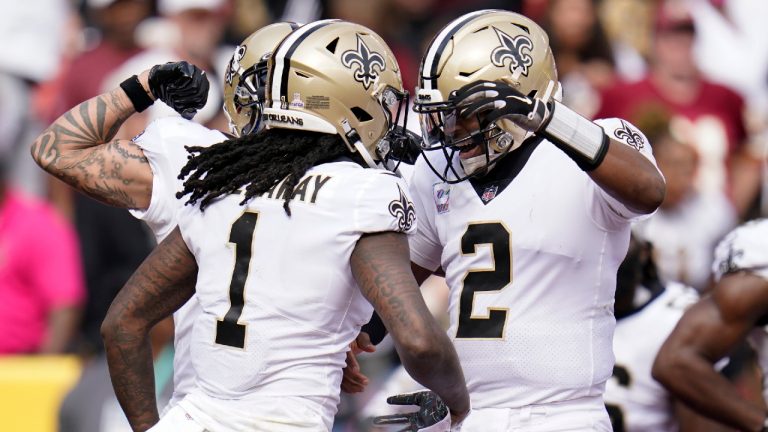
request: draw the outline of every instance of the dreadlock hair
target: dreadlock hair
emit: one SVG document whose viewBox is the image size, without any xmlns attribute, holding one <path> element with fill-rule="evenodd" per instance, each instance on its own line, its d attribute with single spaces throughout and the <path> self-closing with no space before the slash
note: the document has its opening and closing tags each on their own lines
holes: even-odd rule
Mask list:
<svg viewBox="0 0 768 432">
<path fill-rule="evenodd" d="M 238 193 L 245 187 L 245 198 L 240 202 L 241 206 L 254 196 L 261 195 L 283 180 L 286 189 L 292 191 L 308 169 L 323 162 L 327 162 L 351 153 L 339 135 L 284 129 L 271 129 L 259 134 L 250 134 L 224 141 L 209 147 L 189 146 L 185 147 L 190 154 L 188 162 L 182 169 L 178 178 L 182 180 L 188 176 L 181 191 L 175 195 L 180 199 L 189 193 L 189 198 L 185 205 L 195 205 L 199 200 L 201 212 L 216 199 L 229 194 Z M 293 198 L 293 193 L 286 193 L 283 208 L 290 217 L 289 201 Z"/>
</svg>

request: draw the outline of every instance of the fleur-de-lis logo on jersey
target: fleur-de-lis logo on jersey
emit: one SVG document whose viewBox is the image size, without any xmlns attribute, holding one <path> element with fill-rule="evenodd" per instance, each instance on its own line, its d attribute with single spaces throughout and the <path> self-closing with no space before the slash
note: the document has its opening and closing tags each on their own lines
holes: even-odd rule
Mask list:
<svg viewBox="0 0 768 432">
<path fill-rule="evenodd" d="M 498 67 L 503 67 L 507 59 L 510 60 L 509 70 L 514 73 L 516 68 L 520 68 L 522 75 L 528 76 L 528 68 L 532 65 L 533 60 L 530 54 L 533 48 L 533 44 L 530 38 L 524 35 L 519 35 L 513 38 L 499 29 L 493 27 L 501 44 L 492 51 L 491 56 L 491 60 L 494 65 Z"/>
<path fill-rule="evenodd" d="M 382 55 L 369 49 L 361 37 L 357 34 L 357 49 L 345 51 L 342 55 L 341 59 L 344 66 L 350 69 L 356 68 L 354 71 L 354 79 L 362 84 L 367 91 L 371 85 L 386 68 L 384 59 Z"/>
<path fill-rule="evenodd" d="M 244 56 L 246 52 L 247 48 L 245 45 L 239 45 L 236 49 L 228 65 L 227 69 L 225 73 L 225 80 L 227 84 L 232 85 L 234 74 L 238 72 L 241 68 L 240 61 Z"/>
<path fill-rule="evenodd" d="M 399 198 L 390 202 L 389 207 L 389 211 L 391 215 L 397 218 L 399 231 L 406 232 L 412 228 L 416 218 L 414 207 L 411 201 L 406 196 L 398 184 Z"/>
<path fill-rule="evenodd" d="M 615 137 L 621 140 L 623 140 L 629 145 L 637 150 L 640 150 L 644 147 L 645 141 L 641 134 L 628 125 L 624 120 L 620 120 L 622 125 L 622 128 L 614 130 Z"/>
</svg>

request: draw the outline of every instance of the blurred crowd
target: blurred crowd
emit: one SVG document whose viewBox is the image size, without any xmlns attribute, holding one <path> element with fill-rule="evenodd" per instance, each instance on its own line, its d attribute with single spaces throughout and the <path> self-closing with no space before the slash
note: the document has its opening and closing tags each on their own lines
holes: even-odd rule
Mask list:
<svg viewBox="0 0 768 432">
<path fill-rule="evenodd" d="M 766 148 L 768 137 L 768 41 L 768 3 L 763 0 L 157 0 L 29 0 L 5 3 L 0 18 L 0 163 L 0 354 L 75 353 L 86 361 L 83 376 L 63 404 L 60 417 L 61 431 L 119 431 L 127 428 L 112 392 L 98 329 L 112 298 L 154 245 L 150 232 L 126 211 L 107 207 L 81 195 L 39 170 L 29 156 L 29 144 L 49 123 L 76 104 L 118 85 L 124 78 L 154 64 L 184 59 L 206 70 L 212 82 L 208 104 L 194 120 L 227 132 L 227 121 L 221 109 L 223 72 L 235 46 L 255 29 L 275 21 L 307 22 L 323 18 L 340 18 L 362 24 L 383 35 L 398 59 L 406 88 L 414 89 L 423 48 L 440 28 L 459 15 L 475 9 L 498 8 L 524 13 L 543 25 L 550 37 L 566 104 L 589 118 L 621 117 L 638 126 L 650 140 L 657 162 L 667 181 L 667 196 L 658 212 L 634 231 L 653 244 L 653 254 L 662 280 L 681 282 L 705 293 L 709 286 L 713 248 L 724 234 L 741 222 L 768 214 Z M 386 343 L 375 353 L 360 358 L 372 384 L 362 396 L 343 398 L 337 430 L 357 430 L 365 406 L 396 365 L 396 357 Z M 157 391 L 169 391 L 171 322 L 155 330 Z M 141 132 L 152 119 L 172 113 L 159 104 L 126 122 L 117 137 L 130 138 Z M 443 313 L 447 292 L 435 278 L 428 292 L 436 314 Z"/>
</svg>

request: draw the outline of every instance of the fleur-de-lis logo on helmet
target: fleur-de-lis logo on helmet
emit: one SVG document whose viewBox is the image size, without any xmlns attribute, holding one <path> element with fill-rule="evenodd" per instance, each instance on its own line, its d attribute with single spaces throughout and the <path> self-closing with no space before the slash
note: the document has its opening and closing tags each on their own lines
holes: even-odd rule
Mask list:
<svg viewBox="0 0 768 432">
<path fill-rule="evenodd" d="M 532 65 L 533 60 L 530 54 L 533 48 L 533 44 L 530 38 L 524 35 L 519 35 L 513 38 L 495 27 L 493 28 L 501 44 L 492 51 L 491 56 L 491 60 L 494 65 L 498 67 L 503 67 L 508 58 L 510 61 L 509 70 L 514 73 L 516 68 L 521 68 L 521 74 L 528 77 L 528 68 Z"/>
<path fill-rule="evenodd" d="M 412 228 L 416 218 L 414 207 L 411 201 L 410 202 L 398 184 L 399 199 L 391 201 L 388 208 L 391 215 L 397 218 L 398 230 L 402 232 L 407 232 Z"/>
<path fill-rule="evenodd" d="M 370 88 L 371 84 L 378 78 L 380 72 L 386 69 L 384 57 L 376 52 L 371 51 L 360 36 L 361 35 L 357 35 L 357 49 L 345 51 L 342 55 L 341 59 L 344 66 L 352 70 L 355 65 L 358 67 L 354 71 L 354 79 L 362 84 L 366 90 Z"/>
<path fill-rule="evenodd" d="M 227 84 L 232 85 L 233 80 L 234 76 L 241 68 L 240 61 L 244 56 L 246 52 L 247 48 L 245 45 L 239 45 L 236 49 L 228 65 L 227 69 L 225 73 L 225 80 Z"/>
<path fill-rule="evenodd" d="M 627 124 L 625 121 L 621 120 L 622 128 L 614 130 L 615 137 L 621 140 L 624 140 L 627 144 L 631 146 L 637 150 L 641 150 L 644 146 L 645 141 L 641 135 Z"/>
</svg>

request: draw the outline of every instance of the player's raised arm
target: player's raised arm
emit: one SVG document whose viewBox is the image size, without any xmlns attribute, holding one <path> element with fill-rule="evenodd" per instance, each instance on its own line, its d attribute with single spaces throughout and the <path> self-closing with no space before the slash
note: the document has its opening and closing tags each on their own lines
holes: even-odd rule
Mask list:
<svg viewBox="0 0 768 432">
<path fill-rule="evenodd" d="M 510 120 L 524 129 L 545 138 L 553 143 L 570 157 L 603 189 L 627 207 L 644 214 L 653 212 L 661 203 L 665 194 L 665 182 L 658 169 L 636 149 L 617 140 L 599 125 L 583 117 L 561 103 L 553 100 L 548 101 L 522 94 L 514 85 L 505 82 L 477 81 L 459 89 L 451 99 L 460 109 L 460 114 L 466 118 L 477 116 L 482 119 L 483 125 L 502 120 Z M 628 127 L 627 134 L 633 134 L 633 130 Z"/>
<path fill-rule="evenodd" d="M 209 85 L 205 74 L 198 68 L 185 62 L 179 62 L 156 66 L 126 80 L 117 88 L 83 102 L 66 112 L 40 134 L 31 147 L 32 158 L 45 170 L 73 187 L 102 202 L 119 207 L 145 209 L 150 203 L 152 184 L 152 171 L 142 150 L 130 140 L 113 140 L 116 133 L 129 116 L 148 108 L 157 97 L 189 119 L 206 102 Z"/>
<path fill-rule="evenodd" d="M 372 304 L 392 336 L 398 353 L 406 369 L 413 378 L 439 395 L 450 409 L 453 420 L 457 421 L 465 417 L 469 409 L 469 399 L 463 374 L 457 355 L 450 340 L 432 316 L 425 304 L 410 267 L 408 241 L 405 234 L 396 233 L 365 234 L 358 242 L 351 256 L 352 272 L 364 295 Z"/>
<path fill-rule="evenodd" d="M 763 431 L 767 417 L 763 409 L 743 398 L 733 384 L 715 370 L 713 365 L 745 338 L 768 307 L 768 282 L 760 277 L 742 272 L 724 276 L 710 296 L 706 297 L 688 309 L 657 355 L 652 371 L 653 377 L 663 384 L 672 394 L 702 414 L 745 431 Z"/>
<path fill-rule="evenodd" d="M 160 320 L 167 317 L 187 301 L 194 293 L 197 268 L 195 258 L 189 251 L 177 227 L 146 259 L 116 296 L 101 326 L 112 383 L 118 400 L 134 431 L 146 431 L 159 420 L 156 398 L 152 355 L 148 331 Z"/>
</svg>

